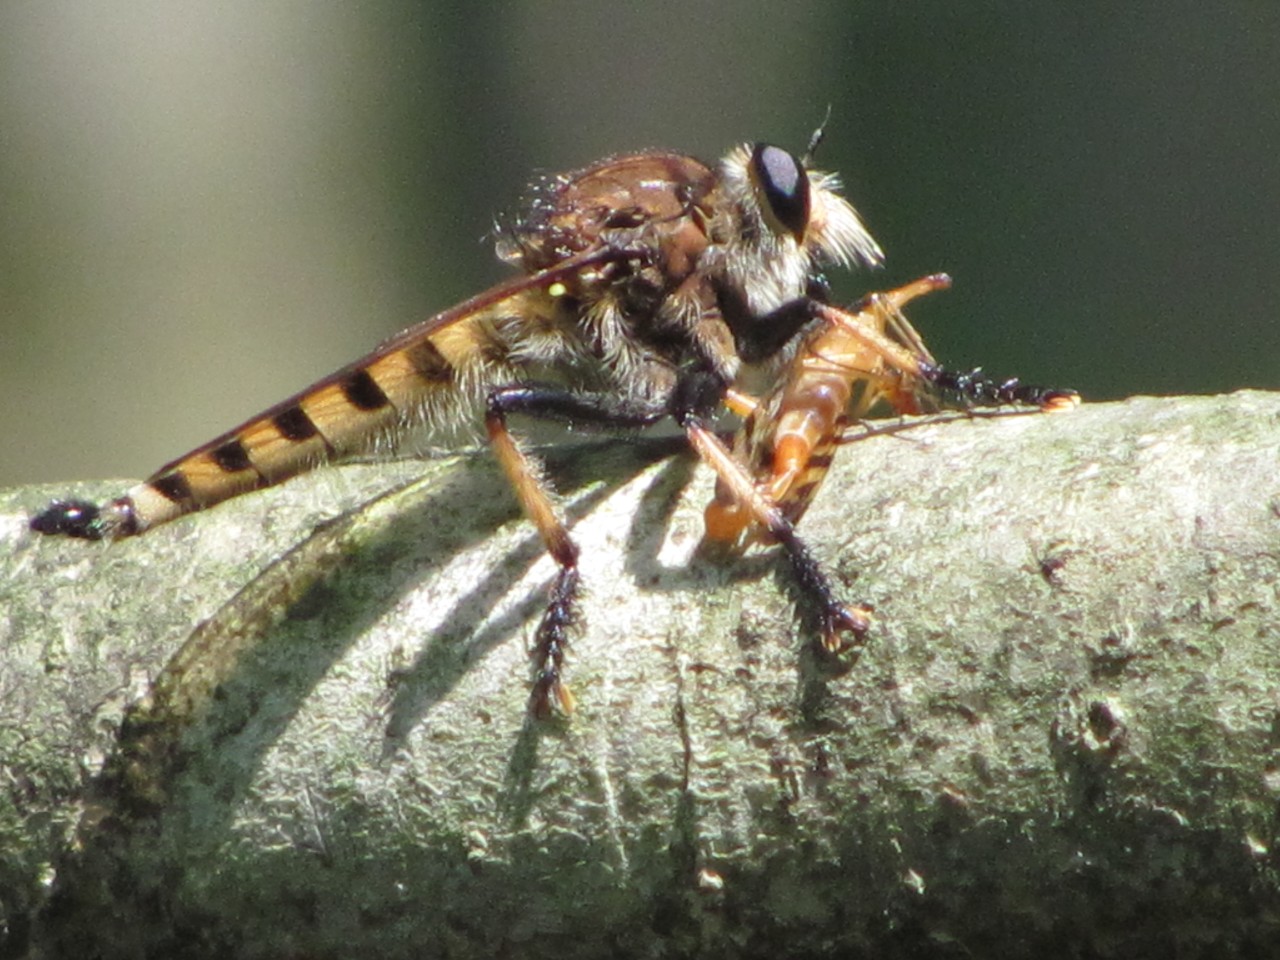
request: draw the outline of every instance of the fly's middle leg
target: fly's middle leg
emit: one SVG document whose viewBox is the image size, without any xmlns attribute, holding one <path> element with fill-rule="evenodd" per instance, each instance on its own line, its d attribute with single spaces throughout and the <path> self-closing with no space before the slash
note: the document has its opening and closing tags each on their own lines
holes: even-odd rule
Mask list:
<svg viewBox="0 0 1280 960">
<path fill-rule="evenodd" d="M 535 633 L 533 651 L 535 677 L 530 706 L 536 716 L 546 717 L 556 712 L 567 715 L 574 710 L 575 700 L 562 675 L 569 634 L 575 620 L 579 582 L 579 551 L 554 503 L 552 491 L 539 462 L 521 449 L 506 422 L 511 413 L 576 425 L 612 428 L 634 428 L 650 425 L 666 413 L 661 408 L 627 408 L 600 396 L 576 394 L 556 388 L 532 386 L 514 386 L 496 389 L 489 394 L 485 420 L 491 447 L 507 476 L 526 516 L 533 522 L 547 550 L 560 569 L 551 588 L 547 606 Z"/>
</svg>

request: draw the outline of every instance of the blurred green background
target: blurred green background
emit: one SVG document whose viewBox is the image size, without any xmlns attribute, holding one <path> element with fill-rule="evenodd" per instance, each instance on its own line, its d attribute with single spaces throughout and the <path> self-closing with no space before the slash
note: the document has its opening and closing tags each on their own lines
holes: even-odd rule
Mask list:
<svg viewBox="0 0 1280 960">
<path fill-rule="evenodd" d="M 14 0 L 0 6 L 0 482 L 141 475 L 373 347 L 378 340 L 504 276 L 485 238 L 495 213 L 514 206 L 530 173 L 572 168 L 608 153 L 662 145 L 713 159 L 736 141 L 767 139 L 801 151 L 811 129 L 833 108 L 819 166 L 835 170 L 889 256 L 884 274 L 836 277 L 842 299 L 938 269 L 953 273 L 957 288 L 912 308 L 912 317 L 942 361 L 1080 389 L 1088 399 L 1280 386 L 1280 4 L 1273 0 L 1115 4 L 1023 2 L 649 2 L 369 3 Z"/>
</svg>

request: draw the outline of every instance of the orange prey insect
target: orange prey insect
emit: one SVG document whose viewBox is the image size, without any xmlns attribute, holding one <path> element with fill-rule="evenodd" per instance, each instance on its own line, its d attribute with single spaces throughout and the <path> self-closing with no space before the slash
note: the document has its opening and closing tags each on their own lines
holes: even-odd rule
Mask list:
<svg viewBox="0 0 1280 960">
<path fill-rule="evenodd" d="M 747 492 L 720 478 L 715 497 L 705 510 L 705 545 L 738 553 L 754 542 L 769 542 L 791 535 L 824 480 L 847 425 L 883 404 L 900 416 L 940 409 L 944 400 L 963 407 L 1018 404 L 1038 407 L 1043 413 L 1071 410 L 1080 402 L 1074 391 L 1024 385 L 1015 379 L 996 384 L 979 371 L 957 374 L 939 367 L 901 310 L 912 299 L 951 286 L 950 276 L 936 273 L 887 292 L 870 294 L 849 310 L 823 305 L 817 312 L 823 322 L 804 338 L 788 370 L 771 391 L 758 401 L 731 391 L 725 404 L 746 417 L 734 439 L 733 452 L 754 477 L 754 488 Z M 823 645 L 834 652 L 844 644 L 836 633 L 823 633 Z M 760 502 L 771 505 L 777 516 L 771 522 Z"/>
</svg>

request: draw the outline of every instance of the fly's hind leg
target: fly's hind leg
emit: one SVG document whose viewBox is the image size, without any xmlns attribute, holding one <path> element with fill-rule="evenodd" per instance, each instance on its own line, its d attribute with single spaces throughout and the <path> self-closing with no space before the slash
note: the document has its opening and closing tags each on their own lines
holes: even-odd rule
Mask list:
<svg viewBox="0 0 1280 960">
<path fill-rule="evenodd" d="M 648 426 L 666 414 L 665 408 L 621 406 L 600 396 L 574 394 L 563 390 L 532 386 L 515 386 L 496 389 L 489 394 L 486 413 L 486 427 L 492 449 L 512 485 L 523 510 L 535 526 L 547 550 L 559 567 L 544 614 L 535 633 L 533 654 L 535 675 L 530 708 L 539 717 L 573 712 L 575 700 L 561 677 L 569 632 L 575 618 L 579 581 L 579 550 L 553 502 L 552 491 L 537 460 L 522 450 L 507 425 L 507 416 L 512 413 L 576 425 L 621 429 Z"/>
</svg>

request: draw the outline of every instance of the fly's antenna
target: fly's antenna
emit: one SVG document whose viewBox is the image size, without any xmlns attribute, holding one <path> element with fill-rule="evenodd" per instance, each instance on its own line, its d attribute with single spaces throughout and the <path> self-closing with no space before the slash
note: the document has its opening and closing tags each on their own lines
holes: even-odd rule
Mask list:
<svg viewBox="0 0 1280 960">
<path fill-rule="evenodd" d="M 820 124 L 811 134 L 804 154 L 801 159 L 802 166 L 808 168 L 816 151 L 824 139 L 826 126 L 830 119 L 832 110 L 832 105 L 828 103 L 824 117 Z"/>
</svg>

